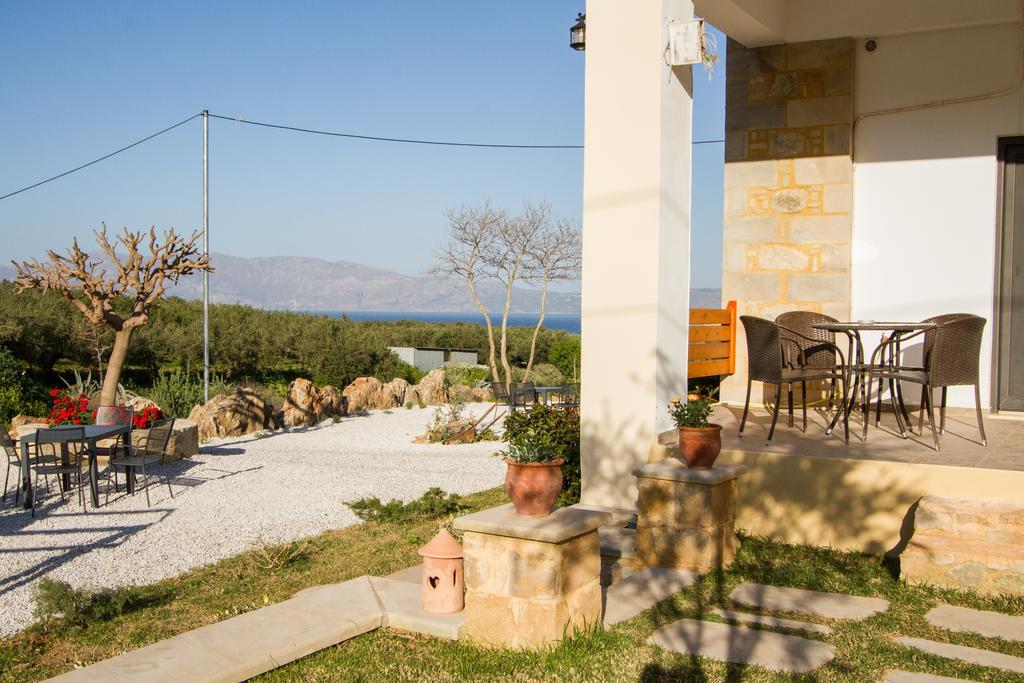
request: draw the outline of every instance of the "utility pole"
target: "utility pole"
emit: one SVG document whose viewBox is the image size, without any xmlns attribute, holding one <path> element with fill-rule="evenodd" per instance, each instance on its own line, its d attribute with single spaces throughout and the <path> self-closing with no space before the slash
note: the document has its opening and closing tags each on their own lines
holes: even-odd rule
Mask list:
<svg viewBox="0 0 1024 683">
<path fill-rule="evenodd" d="M 205 108 L 202 112 L 203 122 L 203 226 L 204 254 L 209 260 L 209 113 Z M 203 396 L 204 404 L 209 401 L 209 272 L 204 270 L 203 275 Z"/>
</svg>

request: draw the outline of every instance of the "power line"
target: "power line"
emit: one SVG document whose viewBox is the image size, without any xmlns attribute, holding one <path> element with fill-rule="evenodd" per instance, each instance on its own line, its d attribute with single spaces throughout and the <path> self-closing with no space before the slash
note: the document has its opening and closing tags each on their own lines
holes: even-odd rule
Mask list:
<svg viewBox="0 0 1024 683">
<path fill-rule="evenodd" d="M 329 131 L 255 121 L 210 113 L 210 117 L 243 124 L 299 132 L 363 140 L 442 146 L 481 148 L 523 149 L 583 149 L 583 145 L 551 145 L 476 143 L 373 136 L 359 134 Z M 724 143 L 724 140 L 693 141 L 693 144 Z"/>
<path fill-rule="evenodd" d="M 0 201 L 58 179 L 88 167 L 105 160 L 143 143 L 183 125 L 200 116 L 202 114 L 196 114 L 191 117 L 119 149 L 82 165 L 41 181 L 1 196 Z"/>
<path fill-rule="evenodd" d="M 218 115 L 210 113 L 210 117 L 244 124 L 307 133 L 354 139 L 412 144 L 459 147 L 521 149 L 582 149 L 583 145 L 542 145 L 520 144 L 475 143 L 387 137 L 328 131 L 255 121 L 234 117 Z"/>
<path fill-rule="evenodd" d="M 237 123 L 290 131 L 371 141 L 456 147 L 518 149 L 583 149 L 583 145 L 536 145 L 514 144 L 477 143 L 387 137 L 328 131 L 248 120 L 236 117 L 224 116 L 210 113 L 210 117 Z M 0 201 L 48 183 L 89 167 L 157 137 L 181 126 L 202 115 L 198 113 L 177 123 L 96 159 L 46 179 L 0 196 Z M 693 145 L 724 143 L 723 139 L 691 141 Z"/>
</svg>

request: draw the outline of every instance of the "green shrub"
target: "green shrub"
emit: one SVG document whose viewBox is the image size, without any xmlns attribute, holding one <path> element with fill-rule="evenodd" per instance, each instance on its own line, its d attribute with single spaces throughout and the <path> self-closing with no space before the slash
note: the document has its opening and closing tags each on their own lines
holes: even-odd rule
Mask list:
<svg viewBox="0 0 1024 683">
<path fill-rule="evenodd" d="M 203 389 L 202 376 L 198 374 L 190 374 L 180 369 L 176 369 L 171 372 L 161 374 L 151 387 L 141 393 L 159 405 L 167 415 L 177 418 L 186 418 L 194 406 L 203 403 Z M 215 373 L 210 376 L 210 398 L 233 391 L 233 387 L 221 376 Z"/>
<path fill-rule="evenodd" d="M 712 405 L 705 398 L 690 400 L 673 400 L 668 405 L 668 412 L 678 428 L 705 428 L 709 426 L 708 419 L 712 411 Z"/>
<path fill-rule="evenodd" d="M 450 386 L 464 385 L 473 386 L 480 386 L 491 380 L 489 368 L 459 363 L 449 363 L 444 366 L 445 383 Z"/>
<path fill-rule="evenodd" d="M 581 340 L 577 334 L 572 336 L 566 336 L 555 341 L 551 344 L 548 356 L 549 362 L 560 370 L 564 376 L 574 383 L 579 381 L 580 372 Z"/>
<path fill-rule="evenodd" d="M 60 618 L 70 627 L 84 627 L 92 623 L 109 620 L 128 611 L 137 599 L 136 590 L 128 587 L 94 590 L 85 588 L 77 589 L 71 587 L 68 583 L 44 577 L 37 583 L 34 615 L 38 620 L 46 621 Z"/>
<path fill-rule="evenodd" d="M 362 499 L 358 501 L 346 503 L 361 520 L 380 522 L 409 522 L 446 517 L 464 512 L 467 508 L 458 494 L 449 494 L 436 487 L 430 489 L 419 498 L 408 503 L 395 499 L 385 504 L 375 497 Z"/>
<path fill-rule="evenodd" d="M 0 345 L 0 425 L 6 425 L 15 415 L 22 414 L 37 416 L 45 416 L 50 412 L 44 401 L 45 390 L 29 376 L 26 365 L 18 360 L 4 347 Z"/>
<path fill-rule="evenodd" d="M 533 366 L 528 380 L 539 386 L 559 386 L 565 383 L 565 377 L 561 371 L 555 366 L 550 364 L 541 363 Z M 513 374 L 520 380 L 523 376 L 524 370 L 520 370 Z"/>
<path fill-rule="evenodd" d="M 565 461 L 562 467 L 563 479 L 563 490 L 558 502 L 559 507 L 568 506 L 579 502 L 580 492 L 580 424 L 578 412 L 562 410 L 542 405 L 536 405 L 525 411 L 511 413 L 505 420 L 505 439 L 511 446 L 519 448 L 528 447 L 540 448 Z"/>
</svg>

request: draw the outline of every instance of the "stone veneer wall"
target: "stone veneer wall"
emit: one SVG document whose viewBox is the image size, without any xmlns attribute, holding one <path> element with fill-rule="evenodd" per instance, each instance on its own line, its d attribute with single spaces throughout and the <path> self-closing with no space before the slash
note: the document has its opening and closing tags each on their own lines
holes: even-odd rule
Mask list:
<svg viewBox="0 0 1024 683">
<path fill-rule="evenodd" d="M 853 39 L 838 39 L 746 49 L 731 39 L 728 47 L 727 78 L 723 268 L 723 301 L 737 299 L 739 312 L 771 319 L 785 310 L 816 310 L 844 320 L 849 316 L 852 213 Z M 743 401 L 746 378 L 746 350 L 743 341 L 738 345 L 737 372 L 722 385 L 722 399 Z"/>
</svg>

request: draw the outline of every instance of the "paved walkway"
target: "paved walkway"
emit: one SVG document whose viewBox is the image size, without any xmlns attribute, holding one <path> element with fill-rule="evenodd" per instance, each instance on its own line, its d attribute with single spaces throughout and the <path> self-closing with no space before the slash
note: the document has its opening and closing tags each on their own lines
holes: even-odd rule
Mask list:
<svg viewBox="0 0 1024 683">
<path fill-rule="evenodd" d="M 919 638 L 901 637 L 896 640 L 901 644 L 937 656 L 966 662 L 982 666 L 991 667 L 1007 671 L 1024 674 L 1024 658 L 1017 657 L 982 649 L 962 646 Z"/>
<path fill-rule="evenodd" d="M 420 585 L 411 581 L 416 575 L 417 567 L 405 571 L 400 578 L 361 577 L 343 583 L 316 587 L 301 591 L 289 600 L 209 625 L 62 675 L 52 680 L 70 683 L 181 683 L 232 683 L 243 681 L 330 646 L 383 626 L 456 640 L 461 633 L 465 613 L 446 615 L 426 614 L 420 607 Z"/>
<path fill-rule="evenodd" d="M 926 620 L 932 625 L 949 630 L 973 632 L 989 638 L 1000 638 L 1011 641 L 1024 641 L 1024 617 L 1007 615 L 999 613 L 971 609 L 942 604 L 926 613 Z"/>
<path fill-rule="evenodd" d="M 745 605 L 773 611 L 796 612 L 834 619 L 863 619 L 887 610 L 890 603 L 883 599 L 852 596 L 848 595 L 748 583 L 736 585 L 730 595 L 732 601 Z"/>
</svg>

